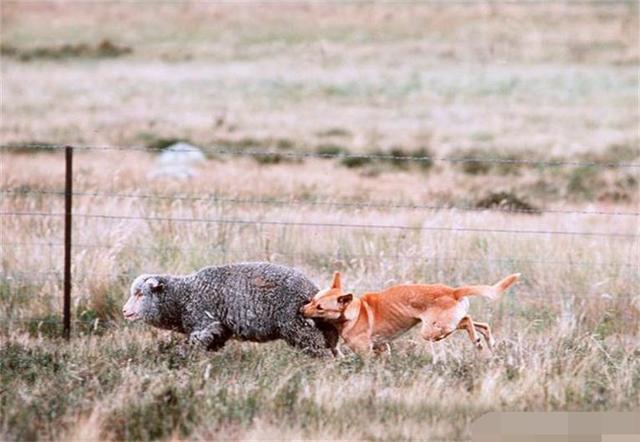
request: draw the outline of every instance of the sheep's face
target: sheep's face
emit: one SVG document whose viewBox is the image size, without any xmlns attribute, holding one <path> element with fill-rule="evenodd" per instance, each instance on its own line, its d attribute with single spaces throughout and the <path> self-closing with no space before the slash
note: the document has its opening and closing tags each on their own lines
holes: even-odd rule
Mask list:
<svg viewBox="0 0 640 442">
<path fill-rule="evenodd" d="M 130 292 L 130 296 L 123 308 L 123 314 L 125 318 L 130 321 L 142 320 L 146 322 L 153 322 L 160 318 L 160 306 L 161 298 L 165 289 L 165 282 L 162 277 L 151 275 L 142 275 L 135 279 L 131 286 Z"/>
<path fill-rule="evenodd" d="M 304 317 L 311 318 L 324 319 L 330 321 L 341 321 L 344 317 L 344 312 L 353 299 L 353 296 L 350 292 L 345 294 L 342 290 L 341 281 L 339 272 L 335 272 L 332 283 L 330 288 L 318 292 L 311 301 L 302 307 L 301 311 Z"/>
</svg>

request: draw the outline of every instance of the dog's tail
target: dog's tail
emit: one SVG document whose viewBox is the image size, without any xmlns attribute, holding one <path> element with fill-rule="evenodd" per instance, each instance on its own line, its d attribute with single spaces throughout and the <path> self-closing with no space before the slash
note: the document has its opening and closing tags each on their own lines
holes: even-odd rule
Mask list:
<svg viewBox="0 0 640 442">
<path fill-rule="evenodd" d="M 454 289 L 453 295 L 457 300 L 463 297 L 480 295 L 493 300 L 498 299 L 502 293 L 515 283 L 519 279 L 520 275 L 519 273 L 510 275 L 501 280 L 497 283 L 493 285 L 482 285 L 464 286 Z"/>
</svg>

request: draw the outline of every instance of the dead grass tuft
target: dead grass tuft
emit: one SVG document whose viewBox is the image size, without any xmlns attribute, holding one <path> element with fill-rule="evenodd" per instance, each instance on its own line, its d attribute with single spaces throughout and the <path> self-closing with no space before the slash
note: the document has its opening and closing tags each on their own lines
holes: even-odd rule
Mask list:
<svg viewBox="0 0 640 442">
<path fill-rule="evenodd" d="M 530 159 L 525 152 L 517 151 L 507 151 L 502 149 L 490 148 L 471 148 L 459 150 L 451 156 L 459 161 L 459 167 L 465 173 L 471 175 L 485 175 L 489 174 L 512 175 L 518 175 L 523 168 L 528 166 L 517 162 L 525 158 Z M 515 162 L 508 162 L 514 159 Z M 493 162 L 490 160 L 498 160 Z"/>
<path fill-rule="evenodd" d="M 511 192 L 501 191 L 503 192 L 491 192 L 487 195 L 476 202 L 475 207 L 488 209 L 495 208 L 499 208 L 512 210 L 535 214 L 539 214 L 541 213 L 540 209 L 536 207 L 522 198 Z"/>
</svg>

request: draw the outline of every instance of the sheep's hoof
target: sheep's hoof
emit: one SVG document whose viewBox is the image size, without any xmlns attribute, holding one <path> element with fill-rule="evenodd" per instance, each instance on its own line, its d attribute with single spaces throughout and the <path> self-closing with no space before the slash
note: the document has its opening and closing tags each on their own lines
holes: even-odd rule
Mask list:
<svg viewBox="0 0 640 442">
<path fill-rule="evenodd" d="M 178 356 L 182 359 L 187 359 L 193 351 L 194 349 L 194 345 L 189 341 L 187 341 L 177 347 L 177 352 Z"/>
</svg>

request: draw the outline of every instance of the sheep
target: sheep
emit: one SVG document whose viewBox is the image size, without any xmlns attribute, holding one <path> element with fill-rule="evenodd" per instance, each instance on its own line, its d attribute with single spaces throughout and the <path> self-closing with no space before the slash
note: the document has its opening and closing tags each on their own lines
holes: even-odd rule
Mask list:
<svg viewBox="0 0 640 442">
<path fill-rule="evenodd" d="M 229 338 L 258 342 L 283 339 L 290 345 L 315 356 L 327 355 L 329 351 L 335 355 L 338 335 L 333 326 L 321 321 L 312 322 L 302 317 L 300 310 L 318 292 L 318 288 L 302 273 L 292 268 L 265 262 L 250 262 L 207 267 L 189 275 L 181 276 L 144 274 L 137 277 L 131 285 L 130 296 L 123 308 L 125 319 L 132 321 L 139 320 L 156 327 L 187 334 L 189 344 L 198 344 L 211 351 L 221 349 Z"/>
</svg>

